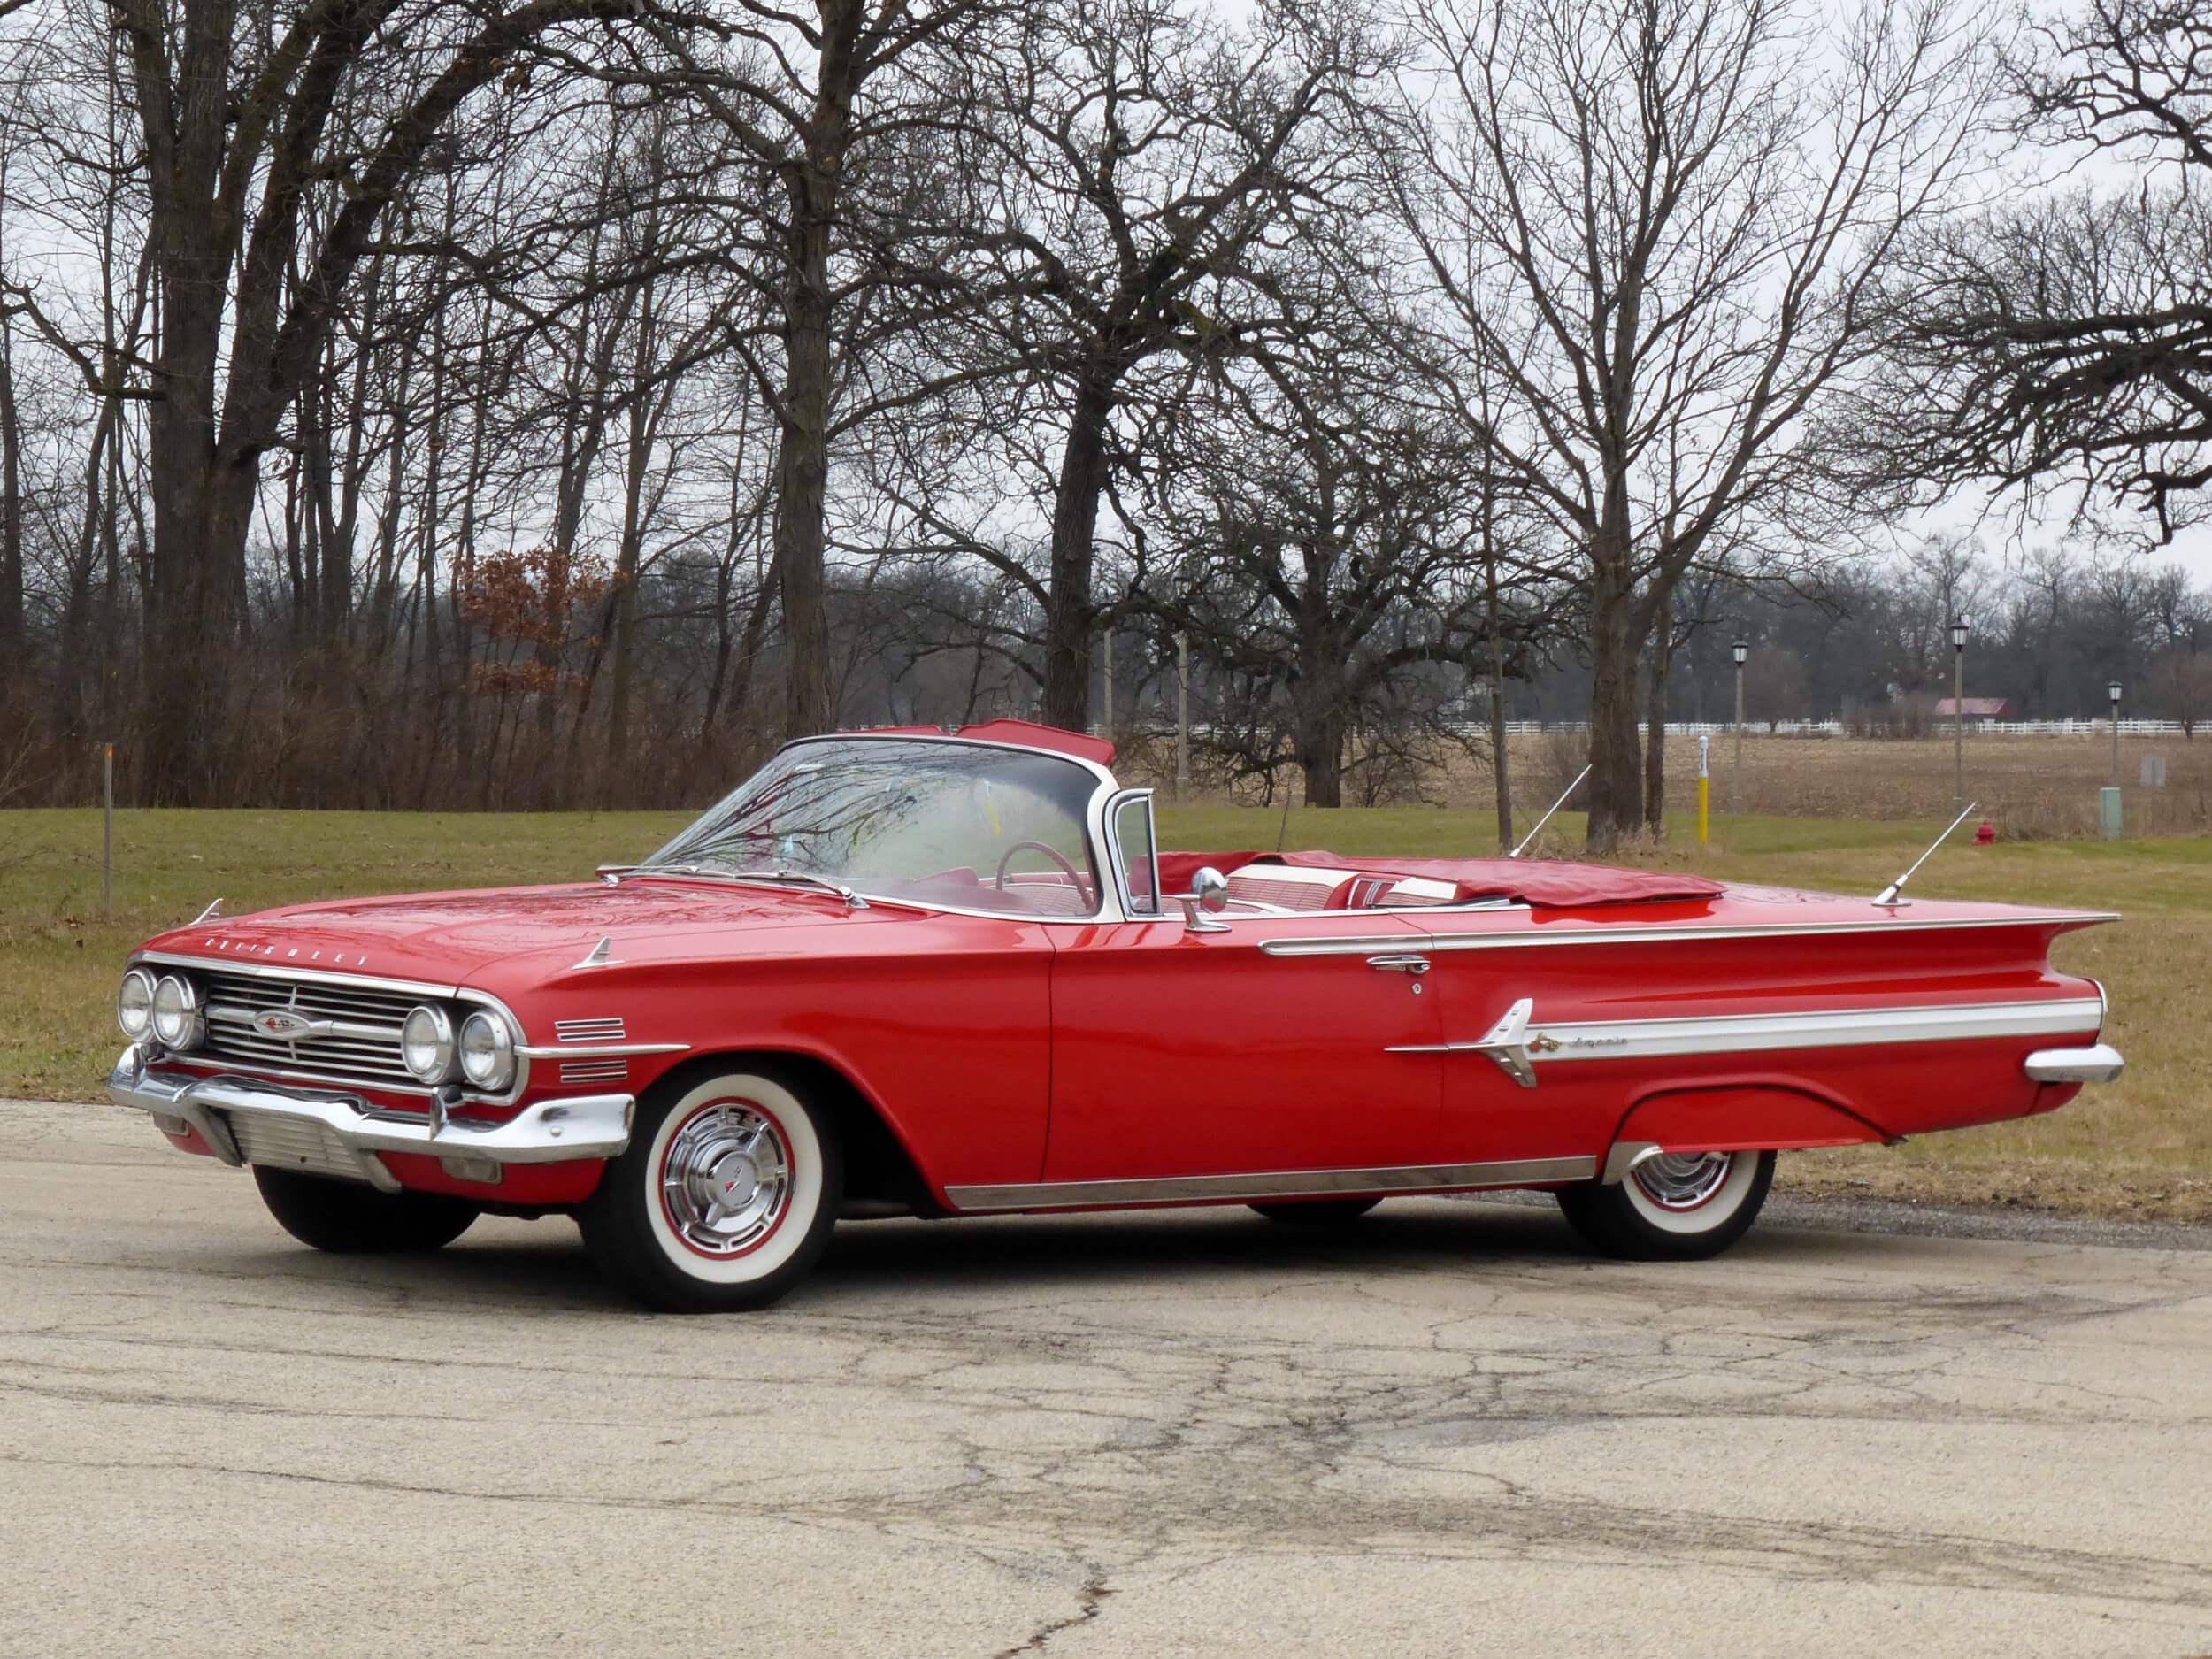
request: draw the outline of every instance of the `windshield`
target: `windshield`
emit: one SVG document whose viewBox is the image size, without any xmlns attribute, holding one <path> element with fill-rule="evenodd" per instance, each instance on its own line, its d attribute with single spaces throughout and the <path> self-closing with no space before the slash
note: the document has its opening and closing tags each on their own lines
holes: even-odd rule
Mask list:
<svg viewBox="0 0 2212 1659">
<path fill-rule="evenodd" d="M 1095 774 L 1071 761 L 1032 752 L 953 742 L 856 738 L 793 745 L 639 867 L 636 872 L 837 884 L 865 895 L 1018 915 L 1084 917 L 1096 912 L 1099 887 L 1085 828 L 1087 803 L 1099 785 Z"/>
</svg>

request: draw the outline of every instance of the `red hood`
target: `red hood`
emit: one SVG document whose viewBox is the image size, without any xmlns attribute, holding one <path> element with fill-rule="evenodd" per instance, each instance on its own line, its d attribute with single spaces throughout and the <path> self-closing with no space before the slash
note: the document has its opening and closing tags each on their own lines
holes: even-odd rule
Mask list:
<svg viewBox="0 0 2212 1659">
<path fill-rule="evenodd" d="M 463 983 L 491 962 L 543 956 L 560 967 L 578 960 L 603 935 L 628 946 L 646 937 L 814 927 L 859 919 L 831 895 L 664 880 L 630 881 L 611 887 L 603 882 L 555 887 L 448 892 L 352 899 L 282 908 L 174 930 L 148 941 L 147 949 L 445 984 Z"/>
</svg>

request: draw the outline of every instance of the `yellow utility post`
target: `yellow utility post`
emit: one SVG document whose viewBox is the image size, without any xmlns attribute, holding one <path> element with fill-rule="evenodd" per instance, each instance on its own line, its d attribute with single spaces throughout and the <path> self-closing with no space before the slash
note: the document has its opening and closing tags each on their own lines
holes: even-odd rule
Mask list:
<svg viewBox="0 0 2212 1659">
<path fill-rule="evenodd" d="M 1701 734 L 1699 739 L 1699 758 L 1697 785 L 1697 841 L 1701 849 L 1706 848 L 1709 840 L 1709 737 Z"/>
</svg>

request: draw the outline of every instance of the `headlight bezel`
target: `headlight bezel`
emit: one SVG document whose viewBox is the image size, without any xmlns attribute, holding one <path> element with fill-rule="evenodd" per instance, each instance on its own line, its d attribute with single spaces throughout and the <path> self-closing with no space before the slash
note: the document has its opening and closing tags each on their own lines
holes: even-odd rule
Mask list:
<svg viewBox="0 0 2212 1659">
<path fill-rule="evenodd" d="M 157 982 L 156 974 L 142 965 L 135 965 L 125 971 L 116 992 L 116 1016 L 119 1027 L 133 1043 L 142 1042 L 152 1035 L 152 1005 Z M 126 996 L 133 986 L 142 987 L 144 1001 L 135 1027 L 127 1013 Z"/>
<path fill-rule="evenodd" d="M 450 1012 L 435 1003 L 421 1003 L 410 1010 L 401 1024 L 400 1047 L 403 1067 L 419 1083 L 434 1086 L 451 1080 L 456 1071 L 458 1055 L 457 1032 Z M 419 1067 L 413 1051 L 419 1039 L 411 1034 L 419 1018 L 426 1019 L 433 1025 L 429 1039 L 430 1064 Z"/>
<path fill-rule="evenodd" d="M 469 1013 L 460 1025 L 457 1043 L 457 1056 L 461 1076 L 470 1088 L 487 1094 L 502 1094 L 517 1081 L 518 1064 L 516 1037 L 507 1019 L 495 1010 L 480 1006 Z M 472 1033 L 489 1033 L 488 1041 L 480 1048 L 472 1045 Z M 476 1062 L 480 1055 L 485 1058 L 480 1068 Z"/>
<path fill-rule="evenodd" d="M 163 1049 L 176 1053 L 189 1053 L 204 1045 L 206 1033 L 205 1014 L 194 983 L 180 972 L 163 974 L 156 983 L 150 1011 L 150 1030 L 154 1040 Z"/>
</svg>

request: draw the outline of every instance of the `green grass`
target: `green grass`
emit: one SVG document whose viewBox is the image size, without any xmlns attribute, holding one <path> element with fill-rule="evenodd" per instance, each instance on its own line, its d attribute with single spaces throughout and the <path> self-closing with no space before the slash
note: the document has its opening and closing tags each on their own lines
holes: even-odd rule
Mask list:
<svg viewBox="0 0 2212 1659">
<path fill-rule="evenodd" d="M 117 814 L 114 914 L 101 918 L 99 814 L 89 810 L 0 811 L 0 1094 L 88 1099 L 119 1046 L 110 1002 L 123 955 L 144 936 L 188 919 L 219 895 L 230 914 L 316 897 L 585 878 L 601 862 L 627 862 L 652 849 L 687 821 L 685 812 L 481 815 L 134 810 Z M 2126 924 L 2072 935 L 2060 944 L 2060 964 L 2104 979 L 2113 997 L 2112 1038 L 2130 1056 L 2128 1077 L 2052 1116 L 1887 1149 L 1817 1155 L 1785 1164 L 1798 1189 L 1865 1190 L 1916 1198 L 2032 1203 L 2212 1220 L 2212 838 L 1971 846 L 1967 828 L 1915 878 L 1915 893 L 2124 911 Z M 1908 822 L 1744 816 L 1717 818 L 1709 850 L 1677 841 L 1632 857 L 1738 879 L 1867 894 L 1879 890 L 1942 826 L 1942 819 Z M 1194 804 L 1162 809 L 1164 845 L 1198 849 L 1322 848 L 1353 855 L 1484 856 L 1494 852 L 1494 819 L 1486 811 L 1417 808 L 1292 810 Z M 1581 822 L 1564 813 L 1546 831 L 1546 851 L 1570 855 L 1579 843 Z"/>
</svg>

